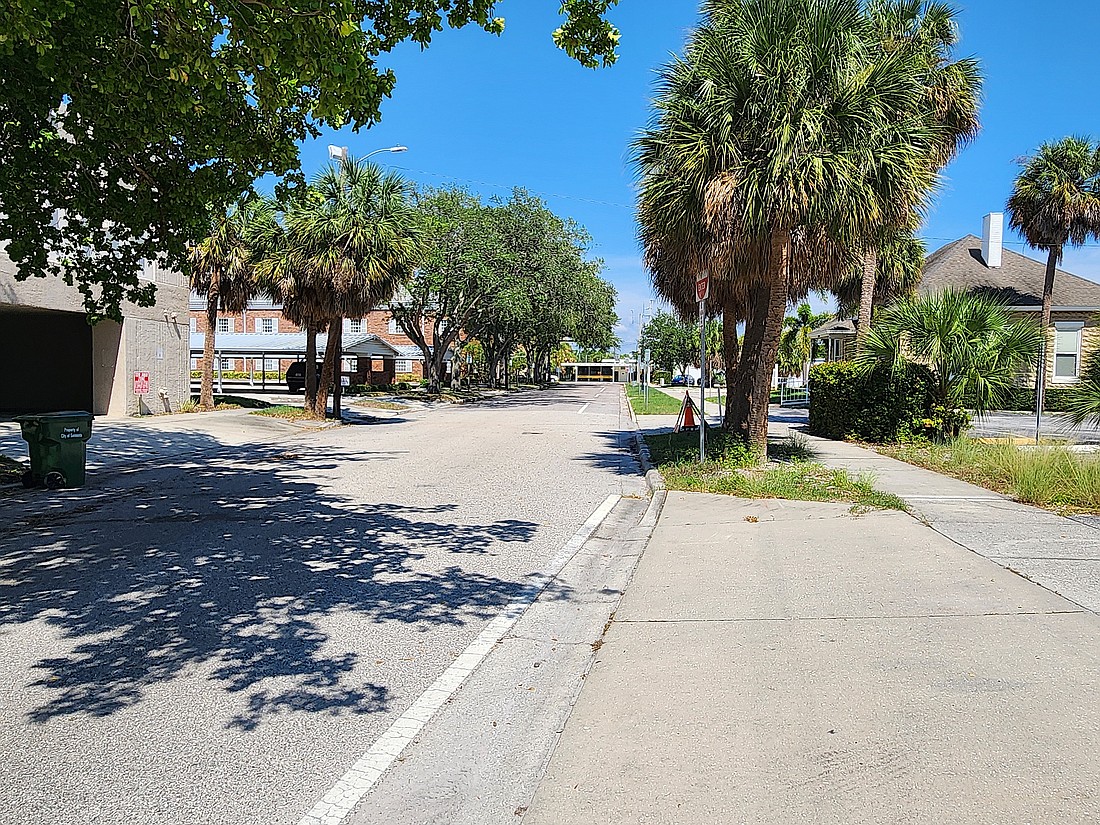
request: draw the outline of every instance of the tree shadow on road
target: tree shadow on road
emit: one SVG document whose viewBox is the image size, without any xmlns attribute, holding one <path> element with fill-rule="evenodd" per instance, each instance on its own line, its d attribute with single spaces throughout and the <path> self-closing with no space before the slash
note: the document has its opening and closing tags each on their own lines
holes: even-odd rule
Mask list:
<svg viewBox="0 0 1100 825">
<path fill-rule="evenodd" d="M 35 723 L 70 714 L 110 715 L 141 701 L 150 688 L 199 669 L 221 689 L 242 698 L 229 703 L 242 707 L 230 725 L 251 730 L 268 714 L 288 712 L 372 713 L 386 710 L 391 700 L 386 687 L 363 680 L 359 661 L 369 655 L 372 628 L 394 621 L 419 627 L 460 626 L 494 615 L 525 588 L 524 576 L 511 580 L 492 575 L 475 559 L 506 544 L 530 542 L 538 525 L 513 519 L 473 525 L 453 518 L 455 503 L 418 507 L 357 501 L 328 480 L 347 460 L 376 464 L 380 473 L 393 454 L 342 452 L 336 457 L 302 448 L 268 447 L 247 450 L 247 457 L 221 456 L 172 462 L 116 481 L 117 489 L 54 499 L 48 493 L 29 493 L 4 504 L 7 528 L 0 535 L 0 629 L 38 620 L 49 626 L 28 692 L 38 700 L 27 715 Z M 335 621 L 364 628 L 361 642 L 338 644 L 329 631 Z M 565 587 L 549 592 L 551 599 L 568 597 Z"/>
</svg>

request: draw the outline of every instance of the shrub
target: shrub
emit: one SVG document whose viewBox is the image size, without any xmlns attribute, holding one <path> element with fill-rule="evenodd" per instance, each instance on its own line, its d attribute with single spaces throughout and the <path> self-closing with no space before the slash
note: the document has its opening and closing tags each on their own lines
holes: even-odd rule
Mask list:
<svg viewBox="0 0 1100 825">
<path fill-rule="evenodd" d="M 910 364 L 895 370 L 883 365 L 869 371 L 861 369 L 848 361 L 815 365 L 810 372 L 810 395 L 809 428 L 811 433 L 828 438 L 860 440 L 879 443 L 891 442 L 929 435 L 931 431 L 947 423 L 942 409 L 938 416 L 933 408 L 933 377 L 926 367 Z"/>
<path fill-rule="evenodd" d="M 1035 392 L 1034 386 L 1022 386 L 1011 388 L 1006 392 L 1000 408 L 1006 411 L 1027 412 L 1034 412 Z M 1047 386 L 1044 411 L 1060 413 L 1068 411 L 1073 392 L 1076 387 L 1062 386 Z M 972 407 L 970 399 L 966 399 L 965 403 L 967 407 Z"/>
</svg>

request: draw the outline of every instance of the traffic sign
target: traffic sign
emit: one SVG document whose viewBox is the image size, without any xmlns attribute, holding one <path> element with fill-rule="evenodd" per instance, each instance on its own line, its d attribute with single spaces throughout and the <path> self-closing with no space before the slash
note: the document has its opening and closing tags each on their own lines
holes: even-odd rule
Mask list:
<svg viewBox="0 0 1100 825">
<path fill-rule="evenodd" d="M 707 300 L 709 296 L 709 284 L 710 280 L 708 271 L 698 274 L 696 281 L 696 299 L 700 302 Z"/>
<path fill-rule="evenodd" d="M 145 395 L 149 393 L 150 381 L 150 374 L 146 371 L 134 372 L 134 393 L 137 395 Z"/>
</svg>

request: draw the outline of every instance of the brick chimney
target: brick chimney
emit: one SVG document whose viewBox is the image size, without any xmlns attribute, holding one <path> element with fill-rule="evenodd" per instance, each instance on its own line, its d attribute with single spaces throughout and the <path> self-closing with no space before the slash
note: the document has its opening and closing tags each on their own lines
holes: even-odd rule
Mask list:
<svg viewBox="0 0 1100 825">
<path fill-rule="evenodd" d="M 981 247 L 982 257 L 987 267 L 992 268 L 1000 268 L 1002 260 L 1003 228 L 1003 213 L 994 212 L 986 215 L 983 220 L 982 246 Z"/>
</svg>

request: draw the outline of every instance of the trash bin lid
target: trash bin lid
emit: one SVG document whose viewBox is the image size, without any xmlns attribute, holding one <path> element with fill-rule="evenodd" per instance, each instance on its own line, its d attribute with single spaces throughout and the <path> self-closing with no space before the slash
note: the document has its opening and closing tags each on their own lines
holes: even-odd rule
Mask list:
<svg viewBox="0 0 1100 825">
<path fill-rule="evenodd" d="M 19 415 L 14 417 L 15 421 L 46 419 L 73 418 L 84 418 L 91 419 L 95 417 L 92 414 L 85 411 L 60 411 L 47 413 Z"/>
</svg>

